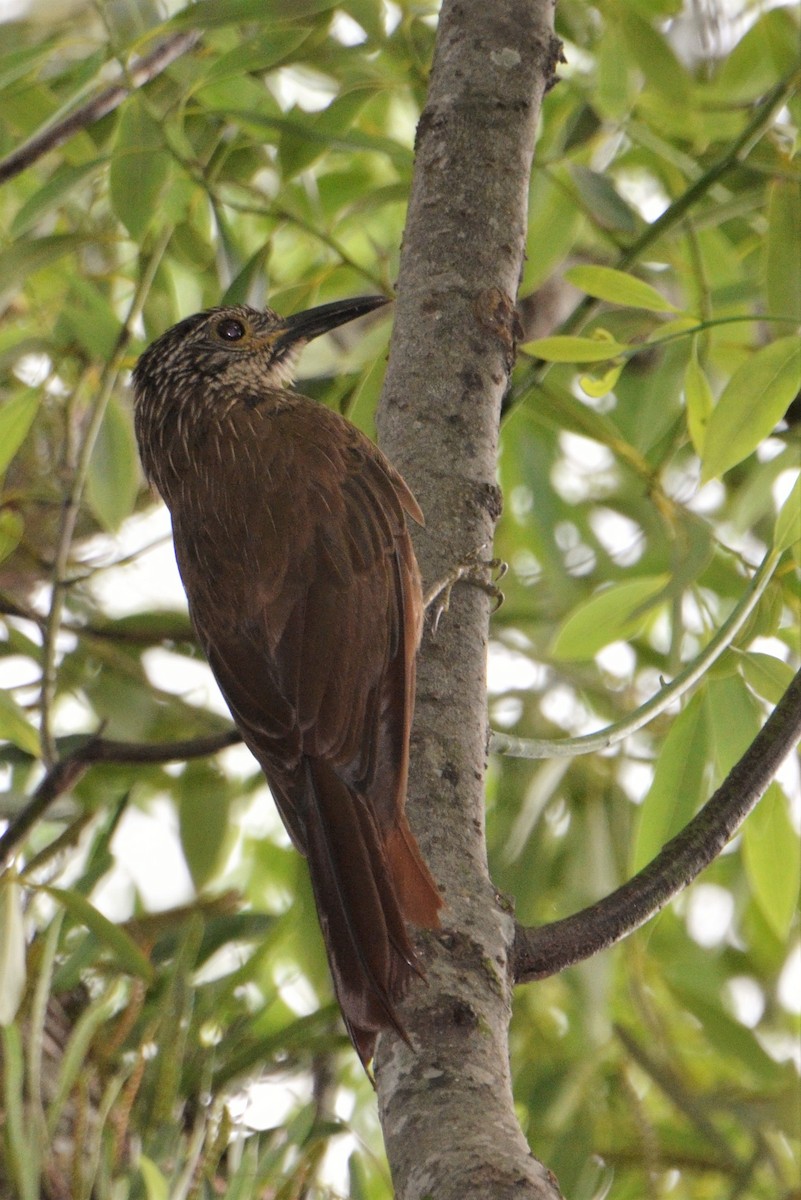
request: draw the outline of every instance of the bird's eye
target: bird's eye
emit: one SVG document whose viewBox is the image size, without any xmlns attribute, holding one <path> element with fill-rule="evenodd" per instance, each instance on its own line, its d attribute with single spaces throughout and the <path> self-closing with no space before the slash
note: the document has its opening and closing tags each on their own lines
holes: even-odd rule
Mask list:
<svg viewBox="0 0 801 1200">
<path fill-rule="evenodd" d="M 240 340 L 246 335 L 246 327 L 241 321 L 231 318 L 227 318 L 221 320 L 216 327 L 216 332 L 221 339 L 230 342 L 235 342 Z"/>
</svg>

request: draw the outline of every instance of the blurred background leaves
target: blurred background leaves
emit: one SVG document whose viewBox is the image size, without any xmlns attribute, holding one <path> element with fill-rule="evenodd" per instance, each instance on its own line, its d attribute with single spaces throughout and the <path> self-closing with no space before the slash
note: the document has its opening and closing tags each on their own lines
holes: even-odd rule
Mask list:
<svg viewBox="0 0 801 1200">
<path fill-rule="evenodd" d="M 522 736 L 560 739 L 624 719 L 700 652 L 747 590 L 756 567 L 774 543 L 782 557 L 747 626 L 692 693 L 614 751 L 566 761 L 490 760 L 487 837 L 493 878 L 523 921 L 541 923 L 573 911 L 619 884 L 696 811 L 751 739 L 799 661 L 798 488 L 799 165 L 798 14 L 791 6 L 640 0 L 560 1 L 556 20 L 568 60 L 545 104 L 532 186 L 528 258 L 521 287 L 523 342 L 504 417 L 499 475 L 506 501 L 495 550 L 511 565 L 490 648 L 490 713 L 496 728 Z M 194 643 L 175 576 L 166 523 L 141 481 L 126 376 L 145 343 L 186 314 L 222 300 L 271 304 L 284 313 L 358 292 L 392 291 L 436 25 L 436 5 L 402 0 L 76 4 L 34 4 L 5 23 L 0 54 L 0 160 L 131 72 L 163 40 L 194 29 L 201 40 L 115 106 L 0 186 L 0 702 L 1 816 L 15 818 L 42 776 L 37 757 L 92 733 L 144 745 L 224 733 L 229 721 Z M 390 1196 L 371 1090 L 348 1052 L 331 996 L 305 869 L 281 830 L 252 759 L 235 746 L 210 761 L 97 764 L 31 828 L 2 882 L 5 1007 L 2 1187 L 26 1200 L 50 1197 Z M 572 1199 L 785 1200 L 798 1195 L 799 773 L 789 765 L 729 850 L 684 897 L 618 949 L 518 993 L 511 1043 L 518 1113 L 533 1147 Z M 344 329 L 303 355 L 302 389 L 373 432 L 389 328 L 379 316 L 357 342 Z M 552 353 L 535 339 L 572 335 L 607 347 L 605 361 Z"/>
</svg>

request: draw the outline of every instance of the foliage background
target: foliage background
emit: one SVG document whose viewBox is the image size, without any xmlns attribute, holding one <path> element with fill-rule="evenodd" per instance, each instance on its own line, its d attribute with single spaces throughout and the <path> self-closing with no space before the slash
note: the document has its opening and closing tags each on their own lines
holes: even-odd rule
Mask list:
<svg viewBox="0 0 801 1200">
<path fill-rule="evenodd" d="M 510 563 L 489 666 L 493 723 L 520 736 L 563 738 L 623 719 L 698 652 L 748 591 L 750 577 L 777 537 L 783 554 L 746 628 L 693 692 L 610 753 L 540 762 L 494 757 L 487 802 L 492 877 L 527 924 L 567 914 L 619 884 L 689 818 L 746 747 L 800 659 L 796 515 L 799 274 L 798 18 L 789 7 L 689 5 L 663 0 L 561 1 L 556 22 L 568 59 L 546 105 L 532 184 L 529 257 L 521 288 L 524 341 L 505 418 L 499 474 L 507 503 L 496 551 Z M 162 533 L 137 467 L 126 381 L 138 351 L 176 319 L 223 298 L 292 310 L 357 292 L 392 291 L 437 6 L 372 0 L 203 0 L 188 8 L 130 1 L 62 10 L 44 6 L 5 26 L 0 55 L 0 150 L 4 155 L 90 97 L 166 35 L 200 29 L 201 43 L 120 104 L 1 187 L 0 512 L 2 815 L 19 813 L 49 762 L 91 731 L 138 745 L 218 734 L 229 728 L 199 659 L 183 610 L 161 601 L 136 610 L 136 559 Z M 31 831 L 1 890 L 5 1190 L 21 1196 L 205 1196 L 224 1179 L 230 1195 L 328 1195 L 332 1182 L 355 1198 L 390 1195 L 371 1091 L 346 1047 L 331 997 L 304 868 L 277 827 L 250 758 L 237 748 L 187 762 L 95 765 Z M 700 884 L 617 950 L 518 993 L 511 1043 L 519 1113 L 535 1154 L 555 1172 L 569 1197 L 784 1198 L 798 1195 L 798 785 L 792 764 Z M 377 319 L 364 338 L 309 348 L 302 388 L 372 432 L 389 328 Z M 193 888 L 162 881 L 173 908 L 161 912 L 123 866 L 134 813 L 151 812 L 175 829 Z M 537 343 L 564 319 L 562 331 L 608 343 L 615 363 L 589 361 L 590 351 Z M 242 1121 L 244 1080 L 271 1081 L 256 1134 Z M 620 278 L 575 271 L 586 264 L 629 269 L 661 294 L 626 292 Z M 585 288 L 603 299 L 574 315 Z M 30 944 L 21 970 L 21 904 Z M 158 874 L 179 870 L 151 850 Z M 158 586 L 175 596 L 163 564 Z"/>
</svg>

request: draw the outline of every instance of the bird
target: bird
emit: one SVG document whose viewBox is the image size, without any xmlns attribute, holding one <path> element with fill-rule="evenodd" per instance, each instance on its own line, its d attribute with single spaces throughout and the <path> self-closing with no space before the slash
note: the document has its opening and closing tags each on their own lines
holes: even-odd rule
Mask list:
<svg viewBox="0 0 801 1200">
<path fill-rule="evenodd" d="M 144 474 L 170 509 L 176 558 L 196 635 L 243 739 L 261 767 L 292 842 L 306 858 L 337 1000 L 352 1044 L 368 1072 L 379 1032 L 391 1029 L 411 1045 L 397 1006 L 416 976 L 425 978 L 407 926 L 438 929 L 443 901 L 405 814 L 416 661 L 424 613 L 420 576 L 407 521 L 423 524 L 423 515 L 411 490 L 384 454 L 345 417 L 291 389 L 297 355 L 309 340 L 385 305 L 385 296 L 363 296 L 327 303 L 287 317 L 243 305 L 214 307 L 184 319 L 161 335 L 143 352 L 132 373 L 135 427 Z"/>
</svg>

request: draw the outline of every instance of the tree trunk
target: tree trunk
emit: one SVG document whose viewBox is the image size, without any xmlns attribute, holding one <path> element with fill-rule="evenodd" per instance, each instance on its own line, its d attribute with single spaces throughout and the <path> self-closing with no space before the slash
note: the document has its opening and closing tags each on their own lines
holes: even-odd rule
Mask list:
<svg viewBox="0 0 801 1200">
<path fill-rule="evenodd" d="M 515 299 L 525 248 L 529 180 L 539 107 L 559 55 L 550 0 L 496 0 L 489 4 L 444 0 L 428 99 L 418 127 L 416 164 L 398 283 L 394 333 L 379 421 L 380 442 L 415 491 L 428 523 L 415 542 L 427 586 L 491 541 L 502 501 L 495 481 L 499 412 L 514 354 Z M 420 656 L 409 797 L 410 818 L 446 901 L 441 930 L 421 937 L 429 985 L 416 986 L 404 1009 L 414 1050 L 392 1035 L 381 1037 L 377 1059 L 377 1088 L 386 1145 L 398 1200 L 457 1200 L 507 1198 L 557 1200 L 557 1182 L 532 1156 L 514 1114 L 508 1055 L 513 919 L 488 876 L 484 831 L 484 779 L 487 739 L 485 675 L 490 598 L 476 587 L 459 586 L 434 638 L 428 623 Z"/>
</svg>

